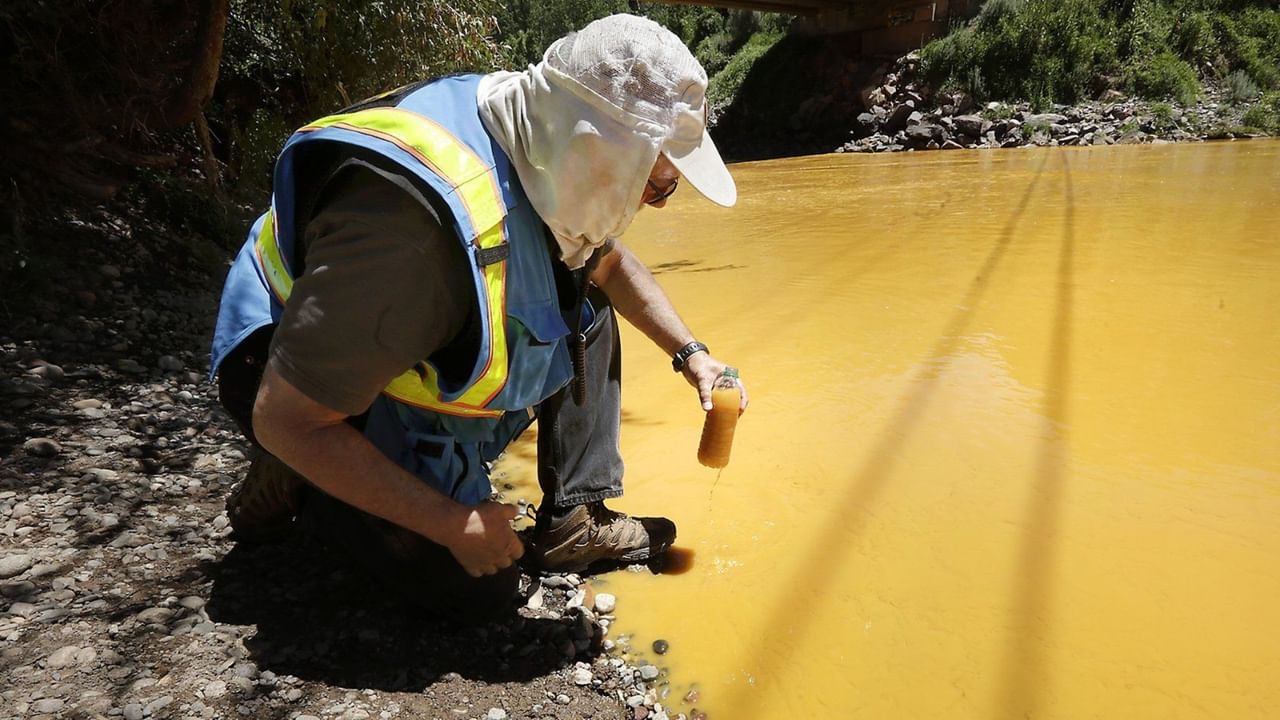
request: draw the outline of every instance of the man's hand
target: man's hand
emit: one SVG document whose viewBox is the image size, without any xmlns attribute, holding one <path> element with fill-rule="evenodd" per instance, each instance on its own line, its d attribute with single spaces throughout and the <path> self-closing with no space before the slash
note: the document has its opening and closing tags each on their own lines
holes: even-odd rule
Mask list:
<svg viewBox="0 0 1280 720">
<path fill-rule="evenodd" d="M 717 360 L 705 352 L 699 352 L 690 356 L 685 362 L 682 373 L 691 386 L 697 389 L 703 411 L 710 411 L 712 407 L 711 393 L 715 382 L 725 369 L 727 365 Z M 739 378 L 738 384 L 741 390 L 740 413 L 744 412 L 748 405 L 748 398 L 745 386 Z"/>
<path fill-rule="evenodd" d="M 525 549 L 509 523 L 520 514 L 515 506 L 492 502 L 486 502 L 468 509 L 464 524 L 456 535 L 445 544 L 457 560 L 472 577 L 495 574 L 500 570 L 510 566 L 523 555 Z"/>
</svg>

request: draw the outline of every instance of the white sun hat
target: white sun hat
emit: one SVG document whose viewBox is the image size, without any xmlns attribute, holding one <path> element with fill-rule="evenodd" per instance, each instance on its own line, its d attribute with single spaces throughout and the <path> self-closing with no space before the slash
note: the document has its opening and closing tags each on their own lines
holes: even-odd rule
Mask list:
<svg viewBox="0 0 1280 720">
<path fill-rule="evenodd" d="M 594 100 L 656 127 L 652 128 L 662 139 L 660 149 L 688 183 L 709 200 L 726 208 L 736 203 L 737 188 L 706 129 L 707 111 L 706 100 L 707 74 L 679 37 L 657 23 L 635 15 L 619 14 L 594 21 L 581 30 L 557 40 L 546 52 L 543 64 L 557 74 L 575 81 L 595 96 Z"/>
</svg>

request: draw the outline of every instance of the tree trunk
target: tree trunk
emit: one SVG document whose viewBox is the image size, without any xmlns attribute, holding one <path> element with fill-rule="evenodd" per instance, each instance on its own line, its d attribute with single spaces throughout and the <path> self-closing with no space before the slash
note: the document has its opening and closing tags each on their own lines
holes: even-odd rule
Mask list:
<svg viewBox="0 0 1280 720">
<path fill-rule="evenodd" d="M 183 126 L 194 121 L 201 113 L 204 106 L 212 96 L 217 79 L 223 48 L 223 42 L 228 16 L 229 0 L 205 0 L 205 11 L 198 27 L 196 53 L 183 84 L 165 106 L 161 122 L 165 127 L 174 128 Z"/>
</svg>

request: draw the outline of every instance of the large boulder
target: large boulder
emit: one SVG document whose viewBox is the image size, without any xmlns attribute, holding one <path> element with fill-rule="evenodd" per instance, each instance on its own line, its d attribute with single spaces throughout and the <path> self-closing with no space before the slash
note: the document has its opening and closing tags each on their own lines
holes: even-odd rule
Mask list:
<svg viewBox="0 0 1280 720">
<path fill-rule="evenodd" d="M 909 101 L 893 108 L 883 122 L 881 127 L 881 131 L 888 135 L 892 135 L 906 128 L 908 123 L 908 119 L 915 110 L 915 106 L 914 102 Z"/>
<path fill-rule="evenodd" d="M 855 137 L 860 138 L 866 137 L 875 133 L 877 129 L 877 117 L 872 113 L 864 112 L 857 115 L 854 133 Z"/>
<path fill-rule="evenodd" d="M 983 134 L 985 121 L 981 116 L 969 114 L 971 115 L 958 115 L 953 118 L 954 126 L 958 132 L 971 137 L 979 137 Z"/>
<path fill-rule="evenodd" d="M 947 139 L 945 131 L 940 125 L 928 122 L 921 122 L 908 127 L 905 132 L 907 146 L 918 149 L 926 147 L 932 142 L 941 146 Z"/>
</svg>

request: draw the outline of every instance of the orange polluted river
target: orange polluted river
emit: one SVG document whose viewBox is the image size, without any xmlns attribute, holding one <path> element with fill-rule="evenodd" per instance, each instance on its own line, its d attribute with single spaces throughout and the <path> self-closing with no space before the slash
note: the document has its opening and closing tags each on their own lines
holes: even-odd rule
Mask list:
<svg viewBox="0 0 1280 720">
<path fill-rule="evenodd" d="M 1219 144 L 811 157 L 734 166 L 740 205 L 720 210 L 683 187 L 664 210 L 644 210 L 624 239 L 651 268 L 699 338 L 742 372 L 752 403 L 738 425 L 732 459 L 718 477 L 695 460 L 702 419 L 695 397 L 651 343 L 625 325 L 623 448 L 628 491 L 615 508 L 673 516 L 692 565 L 682 574 L 610 573 L 592 581 L 620 598 L 610 638 L 629 640 L 630 656 L 662 666 L 670 715 L 698 708 L 712 718 L 1224 718 L 1280 718 L 1280 141 Z M 520 493 L 535 489 L 528 444 L 505 463 Z M 680 701 L 692 685 L 700 692 L 696 706 Z M 664 656 L 649 649 L 658 637 L 671 644 Z"/>
</svg>

